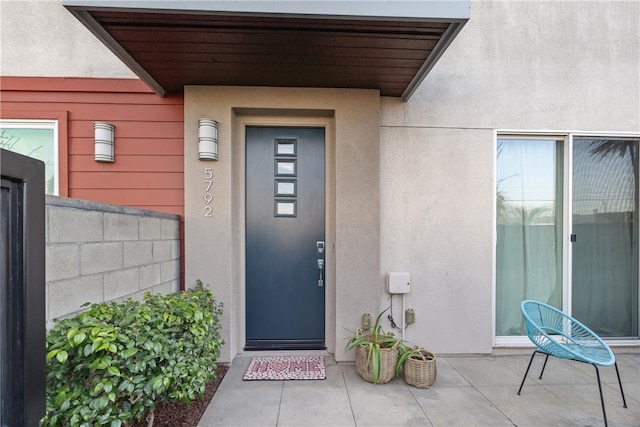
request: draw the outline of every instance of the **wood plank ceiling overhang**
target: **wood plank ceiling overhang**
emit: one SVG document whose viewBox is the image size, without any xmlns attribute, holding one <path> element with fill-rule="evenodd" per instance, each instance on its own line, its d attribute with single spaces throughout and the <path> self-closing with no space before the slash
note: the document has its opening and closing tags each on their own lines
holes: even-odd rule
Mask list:
<svg viewBox="0 0 640 427">
<path fill-rule="evenodd" d="M 170 93 L 181 93 L 185 85 L 216 85 L 378 89 L 382 96 L 400 97 L 407 100 L 469 19 L 469 5 L 467 0 L 445 1 L 432 0 L 383 2 L 345 1 L 250 2 L 128 1 L 64 0 L 63 4 L 72 13 L 160 96 Z"/>
</svg>

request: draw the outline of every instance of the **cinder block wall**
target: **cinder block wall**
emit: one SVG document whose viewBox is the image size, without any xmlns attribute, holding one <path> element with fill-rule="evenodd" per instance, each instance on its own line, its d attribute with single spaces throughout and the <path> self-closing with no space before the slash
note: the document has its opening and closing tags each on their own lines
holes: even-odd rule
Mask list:
<svg viewBox="0 0 640 427">
<path fill-rule="evenodd" d="M 179 290 L 180 268 L 180 219 L 177 215 L 66 198 L 46 196 L 46 269 L 47 303 L 47 327 L 53 326 L 53 319 L 73 316 L 83 310 L 82 304 L 127 299 L 141 299 L 145 292 L 168 294 Z"/>
</svg>

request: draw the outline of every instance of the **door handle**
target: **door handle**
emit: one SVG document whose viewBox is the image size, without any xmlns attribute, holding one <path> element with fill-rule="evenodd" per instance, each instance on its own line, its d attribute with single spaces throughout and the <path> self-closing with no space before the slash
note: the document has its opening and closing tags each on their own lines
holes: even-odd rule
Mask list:
<svg viewBox="0 0 640 427">
<path fill-rule="evenodd" d="M 323 275 L 324 269 L 324 259 L 317 259 L 317 268 L 319 272 L 318 286 L 321 287 L 324 285 L 324 278 L 323 280 L 324 273 Z"/>
</svg>

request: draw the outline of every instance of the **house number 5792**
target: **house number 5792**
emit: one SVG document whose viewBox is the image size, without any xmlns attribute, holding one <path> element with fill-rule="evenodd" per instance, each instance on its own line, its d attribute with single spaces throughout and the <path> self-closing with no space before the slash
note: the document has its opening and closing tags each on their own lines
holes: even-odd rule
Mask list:
<svg viewBox="0 0 640 427">
<path fill-rule="evenodd" d="M 212 186 L 213 181 L 213 177 L 212 168 L 204 168 L 204 178 L 205 190 L 203 194 L 204 204 L 204 217 L 212 217 L 212 208 L 211 204 L 213 199 L 213 197 L 210 191 Z"/>
</svg>

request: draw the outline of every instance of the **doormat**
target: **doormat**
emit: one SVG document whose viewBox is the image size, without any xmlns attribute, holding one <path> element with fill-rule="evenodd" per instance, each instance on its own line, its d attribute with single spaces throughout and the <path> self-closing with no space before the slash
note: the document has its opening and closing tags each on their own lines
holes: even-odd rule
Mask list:
<svg viewBox="0 0 640 427">
<path fill-rule="evenodd" d="M 247 381 L 262 380 L 325 380 L 326 374 L 323 356 L 276 356 L 274 357 L 253 357 L 245 374 L 243 380 Z"/>
</svg>

